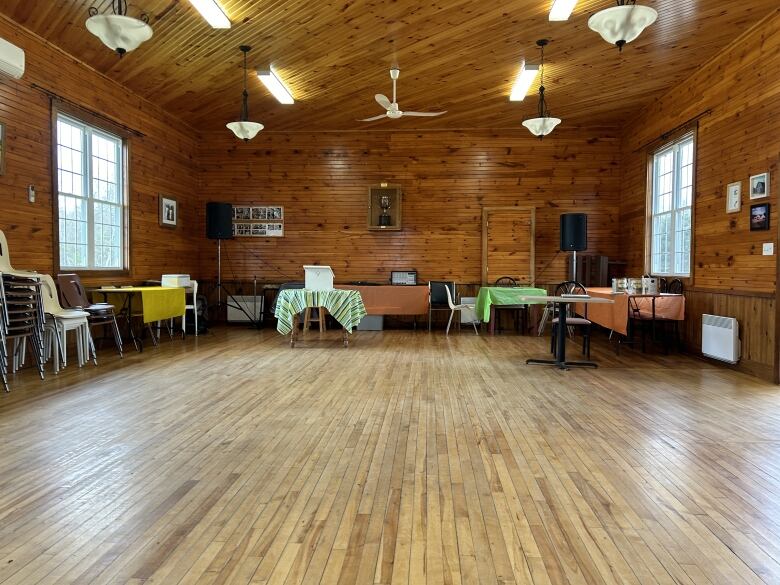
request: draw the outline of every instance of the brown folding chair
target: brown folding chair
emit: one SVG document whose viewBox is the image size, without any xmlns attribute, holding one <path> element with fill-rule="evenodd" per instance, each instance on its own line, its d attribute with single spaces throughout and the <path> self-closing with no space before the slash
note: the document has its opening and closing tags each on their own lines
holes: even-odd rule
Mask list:
<svg viewBox="0 0 780 585">
<path fill-rule="evenodd" d="M 60 290 L 62 307 L 80 309 L 89 313 L 88 321 L 91 329 L 94 325 L 107 326 L 111 328 L 120 357 L 123 357 L 123 345 L 113 305 L 106 303 L 91 303 L 82 284 L 78 275 L 74 273 L 58 274 L 57 280 Z"/>
</svg>

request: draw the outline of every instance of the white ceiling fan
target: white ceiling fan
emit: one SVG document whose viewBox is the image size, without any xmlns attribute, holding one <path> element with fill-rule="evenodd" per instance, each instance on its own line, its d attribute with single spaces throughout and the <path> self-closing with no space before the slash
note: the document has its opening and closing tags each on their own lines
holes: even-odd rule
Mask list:
<svg viewBox="0 0 780 585">
<path fill-rule="evenodd" d="M 393 98 L 392 103 L 384 94 L 376 94 L 375 99 L 379 105 L 385 108 L 386 112 L 370 118 L 358 120 L 364 122 L 369 122 L 379 120 L 386 117 L 392 119 L 397 119 L 404 116 L 427 117 L 435 117 L 446 113 L 446 111 L 438 112 L 423 112 L 401 111 L 396 100 L 396 82 L 401 71 L 397 68 L 390 69 L 390 75 L 393 82 Z"/>
</svg>

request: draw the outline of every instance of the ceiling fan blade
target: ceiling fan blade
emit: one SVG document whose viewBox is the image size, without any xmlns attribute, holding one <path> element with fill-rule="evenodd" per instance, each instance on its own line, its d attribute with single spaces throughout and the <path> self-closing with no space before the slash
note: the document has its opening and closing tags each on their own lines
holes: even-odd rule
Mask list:
<svg viewBox="0 0 780 585">
<path fill-rule="evenodd" d="M 385 95 L 381 94 L 375 94 L 375 99 L 379 105 L 388 110 L 391 108 L 391 103 L 390 101 Z"/>
<path fill-rule="evenodd" d="M 385 118 L 387 114 L 381 114 L 370 118 L 359 120 L 357 121 L 365 122 L 369 122 L 374 121 Z"/>
<path fill-rule="evenodd" d="M 429 117 L 433 117 L 442 115 L 448 112 L 447 111 L 437 112 L 417 112 L 403 111 L 403 116 Z"/>
</svg>

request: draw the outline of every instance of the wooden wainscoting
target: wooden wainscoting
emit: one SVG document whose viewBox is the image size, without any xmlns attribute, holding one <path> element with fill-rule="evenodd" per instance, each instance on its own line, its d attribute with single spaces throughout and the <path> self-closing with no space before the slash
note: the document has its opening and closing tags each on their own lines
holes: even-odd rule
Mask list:
<svg viewBox="0 0 780 585">
<path fill-rule="evenodd" d="M 775 337 L 775 310 L 776 306 L 774 294 L 722 292 L 705 289 L 691 289 L 685 292 L 686 300 L 686 320 L 684 324 L 683 334 L 686 350 L 695 355 L 701 355 L 701 340 L 702 314 L 710 314 L 735 318 L 739 321 L 742 356 L 740 362 L 734 366 L 723 363 L 724 366 L 751 374 L 770 381 L 775 381 L 776 376 L 774 363 L 775 357 L 774 341 Z"/>
</svg>

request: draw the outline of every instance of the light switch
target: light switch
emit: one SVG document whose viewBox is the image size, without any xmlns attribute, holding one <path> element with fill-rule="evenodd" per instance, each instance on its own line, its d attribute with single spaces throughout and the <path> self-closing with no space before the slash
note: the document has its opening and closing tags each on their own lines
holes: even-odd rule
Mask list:
<svg viewBox="0 0 780 585">
<path fill-rule="evenodd" d="M 30 203 L 34 203 L 36 199 L 36 193 L 34 185 L 29 185 L 27 191 L 28 196 L 28 200 Z"/>
<path fill-rule="evenodd" d="M 774 255 L 774 244 L 772 243 L 764 243 L 763 246 L 763 255 L 766 256 L 770 256 Z"/>
</svg>

